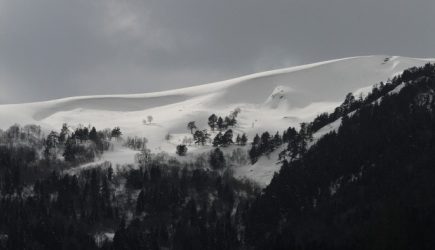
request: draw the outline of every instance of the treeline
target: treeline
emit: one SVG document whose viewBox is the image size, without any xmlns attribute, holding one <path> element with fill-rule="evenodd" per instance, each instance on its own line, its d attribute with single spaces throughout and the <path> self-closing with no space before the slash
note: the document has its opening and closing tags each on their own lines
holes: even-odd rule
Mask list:
<svg viewBox="0 0 435 250">
<path fill-rule="evenodd" d="M 97 131 L 95 128 L 81 127 L 72 132 L 68 126 L 64 124 L 59 133 L 52 131 L 46 136 L 42 132 L 40 127 L 35 125 L 27 125 L 23 127 L 15 124 L 5 131 L 0 131 L 0 190 L 2 194 L 7 194 L 20 193 L 26 185 L 33 184 L 35 180 L 45 177 L 53 170 L 61 171 L 80 163 L 90 162 L 110 148 L 110 138 L 116 137 L 118 129 L 101 131 Z"/>
<path fill-rule="evenodd" d="M 287 148 L 280 152 L 279 157 L 280 160 L 291 160 L 295 159 L 302 154 L 307 150 L 307 143 L 312 140 L 312 133 L 307 124 L 301 122 L 299 131 L 292 127 L 289 127 L 281 136 L 279 132 L 276 132 L 274 136 L 271 136 L 269 132 L 264 132 L 260 137 L 257 133 L 253 140 L 252 145 L 249 151 L 249 155 L 252 165 L 263 155 L 268 155 L 278 148 L 283 144 L 287 144 Z"/>
<path fill-rule="evenodd" d="M 247 242 L 256 249 L 434 249 L 435 242 L 432 236 L 435 232 L 435 215 L 431 212 L 435 207 L 435 200 L 433 195 L 435 172 L 433 167 L 435 160 L 435 104 L 433 96 L 435 89 L 435 65 L 429 65 L 413 69 L 398 77 L 406 82 L 400 93 L 383 95 L 380 101 L 361 106 L 352 116 L 344 116 L 340 128 L 327 134 L 305 152 L 292 161 L 284 161 L 282 168 L 262 194 L 253 204 L 247 220 Z"/>
<path fill-rule="evenodd" d="M 365 105 L 370 105 L 378 99 L 384 96 L 399 85 L 415 81 L 415 78 L 429 77 L 431 74 L 431 65 L 428 64 L 421 68 L 414 67 L 406 70 L 400 75 L 396 76 L 385 84 L 382 82 L 373 86 L 372 92 L 371 90 L 364 99 L 361 95 L 357 100 L 352 93 L 347 94 L 344 102 L 331 113 L 323 113 L 319 115 L 310 123 L 301 123 L 299 132 L 291 127 L 286 131 L 284 131 L 282 137 L 278 132 L 272 137 L 268 131 L 264 132 L 260 137 L 258 134 L 254 137 L 249 154 L 252 165 L 263 155 L 268 155 L 273 151 L 284 143 L 287 143 L 287 147 L 280 155 L 281 160 L 286 159 L 290 161 L 295 159 L 307 151 L 307 143 L 312 140 L 312 134 L 323 127 L 348 114 L 360 108 Z"/>
<path fill-rule="evenodd" d="M 394 89 L 401 84 L 409 83 L 416 80 L 420 77 L 428 77 L 432 74 L 431 70 L 431 64 L 427 64 L 422 67 L 414 67 L 404 70 L 403 73 L 386 82 L 387 83 L 382 82 L 374 85 L 371 91 L 364 97 L 361 95 L 356 97 L 351 93 L 347 94 L 343 103 L 338 107 L 331 113 L 323 113 L 319 115 L 310 123 L 308 125 L 309 130 L 313 133 L 317 131 L 328 124 L 329 124 L 341 117 L 352 112 L 353 111 L 358 109 L 365 105 L 369 105 L 381 97 L 385 96 L 386 94 Z"/>
<path fill-rule="evenodd" d="M 57 160 L 59 152 L 63 151 L 62 155 L 65 161 L 70 162 L 75 164 L 89 162 L 93 161 L 98 156 L 110 148 L 110 141 L 113 137 L 118 139 L 122 134 L 119 127 L 115 127 L 113 130 L 107 129 L 98 132 L 95 127 L 86 127 L 80 126 L 73 131 L 71 131 L 67 124 L 63 124 L 60 133 L 53 131 L 50 132 L 44 142 L 44 156 L 46 160 L 52 161 Z"/>
</svg>

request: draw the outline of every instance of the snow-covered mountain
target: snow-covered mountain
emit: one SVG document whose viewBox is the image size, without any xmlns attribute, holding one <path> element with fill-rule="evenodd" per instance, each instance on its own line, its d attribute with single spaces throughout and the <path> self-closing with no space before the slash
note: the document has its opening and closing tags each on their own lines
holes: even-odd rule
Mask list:
<svg viewBox="0 0 435 250">
<path fill-rule="evenodd" d="M 7 105 L 0 105 L 0 128 L 5 128 L 15 123 L 24 124 L 37 124 L 47 129 L 59 130 L 63 122 L 73 126 L 80 124 L 86 125 L 91 124 L 100 129 L 119 126 L 125 135 L 135 135 L 148 137 L 150 149 L 157 151 L 161 150 L 173 153 L 177 144 L 185 137 L 189 135 L 186 125 L 189 121 L 195 121 L 199 129 L 208 128 L 207 119 L 212 113 L 223 116 L 236 108 L 241 109 L 235 133 L 246 132 L 250 140 L 256 133 L 281 131 L 291 126 L 296 126 L 303 121 L 309 121 L 321 112 L 330 111 L 340 104 L 346 94 L 350 92 L 361 93 L 370 90 L 372 85 L 388 79 L 413 66 L 420 66 L 435 59 L 420 59 L 395 56 L 391 57 L 381 55 L 346 58 L 253 74 L 228 80 L 185 88 L 152 93 L 124 95 L 109 95 L 73 97 L 42 102 Z M 141 121 L 152 115 L 154 121 L 145 125 Z M 165 137 L 168 133 L 172 135 L 172 139 L 166 142 Z M 189 152 L 200 150 L 192 146 Z"/>
</svg>

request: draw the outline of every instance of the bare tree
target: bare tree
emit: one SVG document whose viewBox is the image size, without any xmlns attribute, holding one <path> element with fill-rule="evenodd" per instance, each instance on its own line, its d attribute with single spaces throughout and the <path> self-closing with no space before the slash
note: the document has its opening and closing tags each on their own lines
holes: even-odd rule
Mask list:
<svg viewBox="0 0 435 250">
<path fill-rule="evenodd" d="M 187 124 L 187 128 L 190 130 L 191 134 L 193 134 L 193 130 L 196 129 L 197 129 L 195 122 L 196 121 L 191 121 Z"/>
<path fill-rule="evenodd" d="M 149 115 L 150 116 L 147 116 L 148 123 L 152 123 L 153 119 L 153 116 Z"/>
</svg>

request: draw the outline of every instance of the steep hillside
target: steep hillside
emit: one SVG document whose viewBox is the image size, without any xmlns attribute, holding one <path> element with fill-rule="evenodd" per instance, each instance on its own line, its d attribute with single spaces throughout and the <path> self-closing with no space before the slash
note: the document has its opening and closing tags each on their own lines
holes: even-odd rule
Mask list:
<svg viewBox="0 0 435 250">
<path fill-rule="evenodd" d="M 333 128 L 321 138 L 307 151 L 283 165 L 279 174 L 275 176 L 263 194 L 254 204 L 248 220 L 248 233 L 251 243 L 259 249 L 432 249 L 435 243 L 432 236 L 435 231 L 435 218 L 432 211 L 435 206 L 433 195 L 435 172 L 434 168 L 435 134 L 435 65 L 427 65 L 407 71 L 388 87 L 394 88 L 373 102 L 367 102 L 329 126 Z"/>
</svg>

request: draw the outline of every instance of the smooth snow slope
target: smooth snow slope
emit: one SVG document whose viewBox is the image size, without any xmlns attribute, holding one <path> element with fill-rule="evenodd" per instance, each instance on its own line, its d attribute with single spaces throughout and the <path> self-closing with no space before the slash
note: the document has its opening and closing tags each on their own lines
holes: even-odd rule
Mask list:
<svg viewBox="0 0 435 250">
<path fill-rule="evenodd" d="M 250 139 L 256 133 L 266 131 L 281 131 L 290 125 L 297 126 L 298 122 L 310 120 L 318 113 L 331 110 L 341 102 L 346 94 L 379 82 L 384 81 L 410 67 L 422 65 L 432 60 L 400 57 L 374 56 L 366 56 L 341 59 L 254 74 L 224 81 L 174 90 L 143 94 L 91 96 L 74 97 L 42 102 L 10 105 L 0 105 L 0 128 L 6 128 L 14 123 L 25 124 L 33 123 L 41 125 L 45 128 L 59 130 L 62 123 L 66 122 L 73 126 L 80 124 L 86 125 L 91 124 L 100 129 L 109 127 L 120 126 L 125 135 L 145 136 L 149 139 L 152 149 L 173 152 L 177 143 L 185 136 L 188 136 L 186 126 L 187 122 L 195 120 L 199 128 L 207 128 L 207 117 L 213 113 L 224 116 L 238 106 L 242 109 L 239 119 L 239 126 L 235 132 L 247 132 Z M 143 125 L 141 121 L 149 115 L 154 116 L 153 124 Z M 166 133 L 172 133 L 176 139 L 168 143 L 163 140 Z"/>
</svg>

